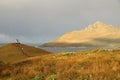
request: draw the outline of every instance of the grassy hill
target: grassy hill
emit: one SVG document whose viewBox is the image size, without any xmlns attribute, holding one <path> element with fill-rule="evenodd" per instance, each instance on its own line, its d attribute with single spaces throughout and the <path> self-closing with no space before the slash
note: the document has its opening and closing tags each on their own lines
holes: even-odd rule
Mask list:
<svg viewBox="0 0 120 80">
<path fill-rule="evenodd" d="M 89 51 L 71 52 L 65 52 L 57 54 L 53 54 L 45 55 L 37 57 L 30 58 L 26 60 L 12 64 L 9 64 L 2 67 L 0 67 L 0 79 L 3 80 L 120 80 L 120 50 L 89 50 Z"/>
<path fill-rule="evenodd" d="M 48 52 L 39 48 L 38 48 L 31 46 L 26 45 L 17 43 L 11 43 L 6 45 L 5 45 L 1 47 L 0 48 L 0 61 L 2 61 L 6 63 L 15 61 L 25 59 L 29 57 L 38 56 L 48 54 L 51 52 Z"/>
</svg>

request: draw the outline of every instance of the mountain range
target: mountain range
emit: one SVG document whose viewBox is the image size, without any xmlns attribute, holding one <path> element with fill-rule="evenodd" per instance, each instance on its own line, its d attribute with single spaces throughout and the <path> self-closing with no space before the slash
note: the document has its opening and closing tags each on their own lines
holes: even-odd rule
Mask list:
<svg viewBox="0 0 120 80">
<path fill-rule="evenodd" d="M 90 25 L 84 29 L 80 30 L 72 31 L 65 34 L 64 34 L 58 38 L 54 40 L 55 41 L 48 43 L 42 45 L 44 46 L 93 46 L 97 47 L 95 46 L 99 47 L 97 46 L 106 47 L 119 47 L 120 43 L 120 28 L 112 25 L 103 23 L 103 22 L 98 21 L 94 23 L 95 24 Z"/>
</svg>

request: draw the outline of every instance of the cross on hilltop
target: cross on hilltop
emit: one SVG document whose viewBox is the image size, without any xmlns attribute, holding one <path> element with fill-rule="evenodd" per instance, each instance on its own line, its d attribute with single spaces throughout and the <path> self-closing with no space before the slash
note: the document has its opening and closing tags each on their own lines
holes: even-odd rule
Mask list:
<svg viewBox="0 0 120 80">
<path fill-rule="evenodd" d="M 17 45 L 16 43 L 16 47 L 23 53 L 21 54 L 25 54 L 24 55 L 29 57 L 29 55 L 25 53 L 24 49 L 18 39 L 16 39 Z"/>
</svg>

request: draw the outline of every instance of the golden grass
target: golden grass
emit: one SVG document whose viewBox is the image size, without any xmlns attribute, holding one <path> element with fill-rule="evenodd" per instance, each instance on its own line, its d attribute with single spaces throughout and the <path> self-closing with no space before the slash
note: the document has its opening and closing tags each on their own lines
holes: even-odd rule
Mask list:
<svg viewBox="0 0 120 80">
<path fill-rule="evenodd" d="M 34 46 L 28 46 L 23 44 L 15 43 L 11 43 L 13 44 L 8 44 L 4 46 L 0 47 L 0 61 L 4 61 L 6 63 L 15 61 L 25 59 L 29 57 L 38 56 L 46 54 L 49 54 L 50 52 L 45 51 L 41 49 L 33 47 Z M 23 53 L 21 49 L 22 48 L 23 48 L 24 54 Z"/>
<path fill-rule="evenodd" d="M 18 62 L 13 64 L 9 64 L 0 68 L 0 78 L 3 80 L 40 80 L 120 80 L 120 50 L 90 50 L 88 51 L 82 51 L 74 53 L 66 52 L 57 54 L 53 54 L 45 55 L 33 58 L 28 59 L 21 62 Z"/>
</svg>

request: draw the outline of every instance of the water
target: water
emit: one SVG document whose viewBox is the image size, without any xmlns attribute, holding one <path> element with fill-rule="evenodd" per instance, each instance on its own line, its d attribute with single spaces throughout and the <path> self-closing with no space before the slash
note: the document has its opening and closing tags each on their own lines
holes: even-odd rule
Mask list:
<svg viewBox="0 0 120 80">
<path fill-rule="evenodd" d="M 28 44 L 26 45 L 34 46 L 38 48 L 40 48 L 50 52 L 56 53 L 61 52 L 75 52 L 83 50 L 87 50 L 96 49 L 110 49 L 111 50 L 116 49 L 120 49 L 120 47 L 37 47 L 40 45 L 38 44 Z M 2 43 L 1 42 L 0 46 L 6 45 Z"/>
<path fill-rule="evenodd" d="M 120 49 L 120 47 L 40 47 L 40 48 L 50 52 L 56 52 L 54 53 L 59 52 L 75 52 L 85 50 L 99 49 L 112 50 Z"/>
<path fill-rule="evenodd" d="M 59 52 L 74 52 L 82 50 L 89 50 L 94 48 L 90 47 L 38 47 L 39 44 L 28 44 L 26 45 L 34 46 L 38 48 L 40 48 L 50 52 L 56 52 L 54 53 Z M 0 46 L 6 45 L 4 44 L 0 44 Z"/>
<path fill-rule="evenodd" d="M 0 47 L 6 44 L 4 43 L 0 43 Z"/>
<path fill-rule="evenodd" d="M 53 53 L 60 52 L 74 52 L 82 50 L 86 50 L 93 49 L 92 47 L 38 47 L 38 44 L 28 44 L 26 45 L 34 46 L 38 48 L 40 48 L 50 52 L 55 52 Z M 0 46 L 6 45 L 4 44 L 0 44 Z"/>
<path fill-rule="evenodd" d="M 40 48 L 50 52 L 74 52 L 84 50 L 89 50 L 94 48 L 92 47 L 40 47 Z"/>
</svg>

